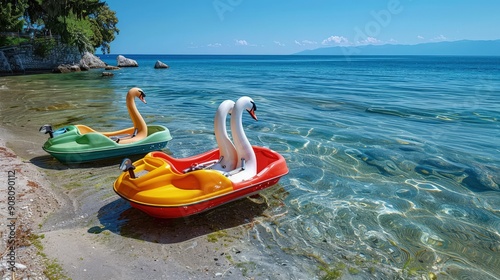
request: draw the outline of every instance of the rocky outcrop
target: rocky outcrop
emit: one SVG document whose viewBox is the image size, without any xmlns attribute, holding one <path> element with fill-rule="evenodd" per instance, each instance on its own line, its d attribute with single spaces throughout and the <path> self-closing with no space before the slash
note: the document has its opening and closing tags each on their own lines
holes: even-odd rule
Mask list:
<svg viewBox="0 0 500 280">
<path fill-rule="evenodd" d="M 73 65 L 77 65 L 82 56 L 76 47 L 71 47 L 58 42 L 48 54 L 44 56 L 41 56 L 35 52 L 35 45 L 27 43 L 13 46 L 8 46 L 0 48 L 0 53 L 3 53 L 3 59 L 0 55 L 0 76 L 7 75 L 27 74 L 36 73 L 48 73 L 52 71 L 60 65 L 66 64 Z"/>
<path fill-rule="evenodd" d="M 162 69 L 169 68 L 169 66 L 168 65 L 164 63 L 159 60 L 157 60 L 154 67 L 156 69 Z"/>
<path fill-rule="evenodd" d="M 20 56 L 20 55 L 16 55 L 18 54 L 12 56 L 9 62 L 10 62 L 11 68 L 14 72 L 25 72 L 25 68 L 24 68 L 22 60 Z"/>
<path fill-rule="evenodd" d="M 66 73 L 83 71 L 87 71 L 91 69 L 102 68 L 108 67 L 106 63 L 105 63 L 99 58 L 93 54 L 88 52 L 85 52 L 80 60 L 78 64 L 62 64 L 52 70 L 53 73 Z"/>
<path fill-rule="evenodd" d="M 90 65 L 89 67 L 86 63 L 85 65 L 85 62 L 80 61 L 79 66 L 82 71 L 86 71 L 90 70 Z"/>
<path fill-rule="evenodd" d="M 132 59 L 127 58 L 121 55 L 120 54 L 117 58 L 117 66 L 120 67 L 137 67 L 139 66 L 137 62 L 138 61 L 136 61 Z"/>
<path fill-rule="evenodd" d="M 11 73 L 12 71 L 9 61 L 5 55 L 3 51 L 0 51 L 0 73 Z"/>
<path fill-rule="evenodd" d="M 0 51 L 0 73 L 23 73 L 25 72 L 25 68 L 21 56 L 15 52 L 15 48 L 3 48 L 7 50 L 6 52 L 2 51 Z"/>
<path fill-rule="evenodd" d="M 90 52 L 85 52 L 82 57 L 80 61 L 80 64 L 81 68 L 87 68 L 87 67 L 92 69 L 95 68 L 104 68 L 108 65 L 105 63 L 99 58 L 93 54 L 89 53 Z"/>
<path fill-rule="evenodd" d="M 119 70 L 120 68 L 121 67 L 113 66 L 108 66 L 104 68 L 106 69 L 104 70 Z"/>
</svg>

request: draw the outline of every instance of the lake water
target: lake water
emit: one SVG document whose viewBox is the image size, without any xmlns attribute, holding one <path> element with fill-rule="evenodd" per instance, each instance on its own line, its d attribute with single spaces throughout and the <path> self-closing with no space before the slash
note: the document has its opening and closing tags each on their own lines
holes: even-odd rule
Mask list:
<svg viewBox="0 0 500 280">
<path fill-rule="evenodd" d="M 300 272 L 313 276 L 340 273 L 345 277 L 368 279 L 426 277 L 436 276 L 440 279 L 500 279 L 500 57 L 381 56 L 198 56 L 126 55 L 138 62 L 140 67 L 116 70 L 113 77 L 101 77 L 102 70 L 60 75 L 49 74 L 0 78 L 1 115 L 2 125 L 23 136 L 22 127 L 33 128 L 48 122 L 55 127 L 79 122 L 105 131 L 131 126 L 123 97 L 130 87 L 138 86 L 146 92 L 148 104 L 137 104 L 147 123 L 167 125 L 173 138 L 165 150 L 177 157 L 194 155 L 216 147 L 212 119 L 218 106 L 225 98 L 235 100 L 244 95 L 252 97 L 257 105 L 258 123 L 244 116 L 245 131 L 252 144 L 271 148 L 286 157 L 290 172 L 273 188 L 262 192 L 268 203 L 265 217 L 256 217 L 257 223 L 248 229 L 252 245 L 270 255 L 288 258 Z M 102 214 L 103 207 L 123 203 L 109 211 L 132 211 L 112 191 L 112 182 L 119 173 L 116 167 L 101 166 L 105 173 L 79 174 L 77 168 L 65 167 L 42 156 L 41 143 L 26 142 L 24 148 L 40 155 L 34 162 L 47 169 L 51 177 L 72 174 L 90 185 L 60 187 L 82 201 L 76 215 L 99 221 L 104 227 L 115 214 Z M 153 69 L 156 59 L 169 65 L 170 69 Z M 102 60 L 116 66 L 116 55 L 102 56 Z M 85 199 L 97 195 L 105 198 L 97 204 Z M 114 223 L 114 233 L 120 234 L 121 223 Z M 234 206 L 228 205 L 223 212 L 229 216 Z"/>
</svg>

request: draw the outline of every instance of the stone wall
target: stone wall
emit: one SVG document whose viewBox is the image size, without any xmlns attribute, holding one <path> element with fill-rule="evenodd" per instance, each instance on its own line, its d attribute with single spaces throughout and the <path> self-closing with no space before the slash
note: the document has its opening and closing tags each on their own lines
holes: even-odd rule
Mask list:
<svg viewBox="0 0 500 280">
<path fill-rule="evenodd" d="M 59 42 L 51 51 L 47 57 L 41 57 L 34 54 L 34 47 L 30 44 L 26 44 L 10 47 L 0 48 L 0 73 L 9 73 L 13 74 L 18 73 L 23 73 L 33 71 L 50 71 L 59 65 L 64 64 L 78 64 L 82 56 L 76 47 L 70 47 Z"/>
</svg>

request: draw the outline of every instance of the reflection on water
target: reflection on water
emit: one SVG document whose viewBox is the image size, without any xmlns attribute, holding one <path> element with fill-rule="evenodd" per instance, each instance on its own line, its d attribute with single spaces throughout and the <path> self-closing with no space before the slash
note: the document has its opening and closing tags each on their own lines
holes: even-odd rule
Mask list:
<svg viewBox="0 0 500 280">
<path fill-rule="evenodd" d="M 436 279 L 498 279 L 500 275 L 500 172 L 498 134 L 500 112 L 492 103 L 498 104 L 499 76 L 479 77 L 454 67 L 440 78 L 422 57 L 421 68 L 392 61 L 391 67 L 400 67 L 412 75 L 401 76 L 393 69 L 361 60 L 349 64 L 329 58 L 292 61 L 241 60 L 194 64 L 188 58 L 178 58 L 169 71 L 155 72 L 151 70 L 122 69 L 111 79 L 103 79 L 96 73 L 0 78 L 1 123 L 24 140 L 12 144 L 15 150 L 46 171 L 54 180 L 56 189 L 67 196 L 71 202 L 48 222 L 48 227 L 84 226 L 91 234 L 106 230 L 129 239 L 168 244 L 194 239 L 210 233 L 215 223 L 222 228 L 242 227 L 251 237 L 251 244 L 265 252 L 279 266 L 284 257 L 299 270 L 315 276 L 339 273 L 347 278 L 376 279 L 419 278 Z M 257 204 L 249 200 L 242 200 L 188 219 L 157 221 L 130 207 L 112 192 L 112 183 L 119 174 L 118 165 L 120 160 L 80 166 L 65 166 L 47 156 L 40 148 L 46 136 L 36 134 L 40 124 L 51 123 L 55 127 L 76 122 L 107 130 L 128 127 L 130 122 L 125 105 L 125 94 L 131 86 L 141 86 L 148 95 L 148 105 L 139 104 L 138 108 L 147 122 L 166 125 L 174 138 L 164 151 L 177 157 L 193 155 L 215 147 L 213 116 L 219 103 L 225 99 L 235 99 L 244 94 L 252 96 L 257 103 L 259 122 L 243 122 L 251 144 L 267 146 L 284 155 L 290 170 L 277 187 L 263 193 L 267 203 Z M 373 69 L 384 72 L 372 77 L 361 69 Z M 272 80 L 251 74 L 257 71 L 273 76 Z M 482 87 L 470 81 L 475 79 L 483 81 Z M 280 70 L 283 75 L 272 75 Z"/>
</svg>

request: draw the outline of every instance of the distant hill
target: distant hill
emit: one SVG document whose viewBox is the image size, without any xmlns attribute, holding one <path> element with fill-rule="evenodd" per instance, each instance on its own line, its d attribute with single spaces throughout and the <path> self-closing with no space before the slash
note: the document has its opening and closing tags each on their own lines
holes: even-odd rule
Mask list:
<svg viewBox="0 0 500 280">
<path fill-rule="evenodd" d="M 500 56 L 500 40 L 461 40 L 459 41 L 452 41 L 429 43 L 425 43 L 413 45 L 398 45 L 394 44 L 378 45 L 366 45 L 354 47 L 339 47 L 341 46 L 320 48 L 311 50 L 306 50 L 295 54 L 298 55 L 469 55 L 492 56 Z"/>
</svg>

